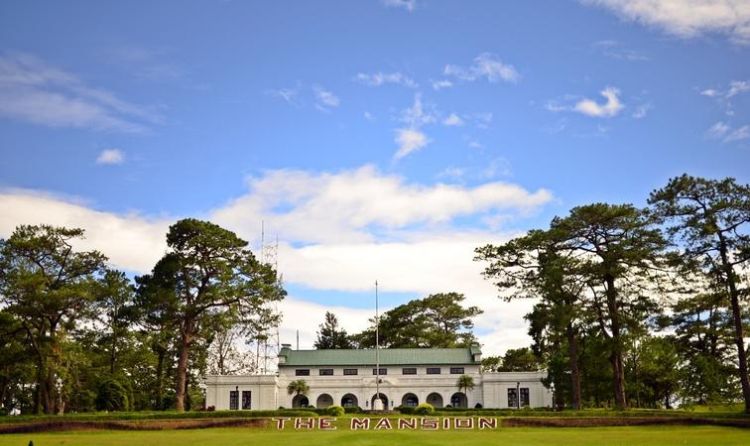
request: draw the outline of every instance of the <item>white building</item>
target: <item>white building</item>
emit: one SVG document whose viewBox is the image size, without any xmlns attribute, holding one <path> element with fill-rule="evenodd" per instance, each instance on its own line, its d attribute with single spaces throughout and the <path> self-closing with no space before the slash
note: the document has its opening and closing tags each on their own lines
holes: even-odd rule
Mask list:
<svg viewBox="0 0 750 446">
<path fill-rule="evenodd" d="M 206 377 L 206 407 L 214 406 L 216 410 L 259 410 L 311 406 L 323 408 L 333 405 L 371 409 L 376 396 L 376 375 L 380 378 L 379 389 L 384 405 L 390 410 L 400 406 L 414 406 L 425 401 L 436 407 L 500 408 L 547 407 L 552 406 L 552 393 L 540 382 L 546 375 L 544 371 L 481 373 L 481 352 L 478 347 L 464 348 L 404 349 L 379 349 L 380 373 L 376 374 L 376 351 L 371 349 L 357 350 L 340 349 L 330 350 L 292 350 L 289 345 L 284 345 L 279 355 L 278 375 L 249 375 L 231 376 L 211 375 Z M 288 394 L 287 387 L 290 382 L 302 379 L 311 389 L 304 395 Z M 458 389 L 458 378 L 464 374 L 473 378 L 474 389 Z"/>
</svg>

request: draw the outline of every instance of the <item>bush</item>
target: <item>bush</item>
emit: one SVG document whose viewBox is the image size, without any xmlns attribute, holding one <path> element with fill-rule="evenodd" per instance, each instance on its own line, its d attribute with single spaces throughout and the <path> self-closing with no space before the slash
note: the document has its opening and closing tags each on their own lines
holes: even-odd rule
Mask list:
<svg viewBox="0 0 750 446">
<path fill-rule="evenodd" d="M 415 407 L 407 406 L 398 406 L 396 409 L 399 413 L 407 415 L 410 415 L 415 413 Z"/>
<path fill-rule="evenodd" d="M 335 405 L 328 407 L 326 410 L 327 415 L 338 417 L 342 416 L 345 414 L 345 410 L 342 406 Z"/>
<path fill-rule="evenodd" d="M 420 415 L 428 415 L 434 413 L 435 409 L 431 404 L 427 403 L 421 403 L 414 409 L 414 413 Z"/>
<path fill-rule="evenodd" d="M 119 382 L 113 379 L 106 379 L 99 384 L 96 400 L 96 408 L 100 411 L 127 411 L 129 408 L 127 392 L 124 386 Z"/>
<path fill-rule="evenodd" d="M 349 414 L 356 413 L 362 413 L 363 411 L 361 407 L 357 406 L 352 406 L 354 407 L 346 407 L 345 409 L 345 413 Z"/>
</svg>

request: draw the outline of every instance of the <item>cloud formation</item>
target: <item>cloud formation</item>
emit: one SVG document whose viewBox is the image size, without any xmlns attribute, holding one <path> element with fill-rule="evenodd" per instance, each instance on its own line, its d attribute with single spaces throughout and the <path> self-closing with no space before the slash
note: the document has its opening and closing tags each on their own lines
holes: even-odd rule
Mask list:
<svg viewBox="0 0 750 446">
<path fill-rule="evenodd" d="M 496 56 L 490 53 L 482 53 L 474 59 L 473 64 L 467 67 L 455 65 L 446 65 L 443 71 L 443 75 L 455 77 L 460 80 L 472 82 L 484 78 L 489 82 L 494 83 L 501 81 L 512 82 L 516 82 L 520 79 L 520 75 L 516 70 L 514 66 L 504 63 Z"/>
<path fill-rule="evenodd" d="M 355 77 L 356 81 L 365 85 L 373 87 L 378 87 L 387 84 L 401 85 L 410 88 L 417 88 L 418 84 L 411 78 L 399 72 L 387 73 L 377 72 L 372 74 L 358 73 Z"/>
<path fill-rule="evenodd" d="M 0 116 L 44 126 L 55 127 L 83 128 L 96 130 L 141 133 L 147 131 L 151 125 L 163 123 L 162 116 L 150 108 L 126 102 L 107 90 L 90 87 L 74 75 L 52 66 L 29 54 L 15 53 L 0 55 Z"/>
<path fill-rule="evenodd" d="M 96 160 L 96 164 L 111 165 L 120 164 L 124 162 L 125 157 L 123 152 L 118 149 L 104 149 L 98 156 Z"/>
<path fill-rule="evenodd" d="M 606 102 L 604 104 L 600 104 L 588 98 L 583 99 L 575 104 L 573 110 L 582 114 L 593 117 L 605 117 L 607 118 L 616 116 L 624 107 L 618 96 L 620 93 L 618 89 L 611 87 L 607 87 L 599 93 L 606 98 Z"/>
<path fill-rule="evenodd" d="M 316 102 L 315 105 L 319 110 L 324 111 L 328 111 L 332 108 L 337 108 L 340 104 L 340 99 L 334 94 L 330 91 L 325 89 L 320 86 L 316 85 L 312 87 L 315 97 Z"/>
<path fill-rule="evenodd" d="M 668 33 L 683 38 L 690 38 L 709 33 L 717 33 L 726 35 L 736 43 L 745 45 L 750 43 L 750 8 L 746 0 L 580 0 L 585 4 L 600 6 L 613 12 L 623 19 L 662 29 Z"/>
<path fill-rule="evenodd" d="M 399 8 L 403 9 L 409 12 L 413 12 L 416 8 L 416 0 L 382 0 L 383 4 L 388 7 Z"/>
</svg>

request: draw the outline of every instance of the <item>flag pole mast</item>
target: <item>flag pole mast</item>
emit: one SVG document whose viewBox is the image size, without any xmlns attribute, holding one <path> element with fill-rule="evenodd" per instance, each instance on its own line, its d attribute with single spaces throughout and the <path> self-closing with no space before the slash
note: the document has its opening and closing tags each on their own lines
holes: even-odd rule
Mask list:
<svg viewBox="0 0 750 446">
<path fill-rule="evenodd" d="M 375 284 L 375 298 L 376 334 L 375 332 L 376 338 L 376 383 L 376 397 L 373 403 L 372 410 L 383 410 L 383 403 L 380 397 L 379 386 L 380 382 L 379 373 L 380 366 L 379 361 L 379 319 L 378 296 L 378 283 L 376 279 Z"/>
</svg>

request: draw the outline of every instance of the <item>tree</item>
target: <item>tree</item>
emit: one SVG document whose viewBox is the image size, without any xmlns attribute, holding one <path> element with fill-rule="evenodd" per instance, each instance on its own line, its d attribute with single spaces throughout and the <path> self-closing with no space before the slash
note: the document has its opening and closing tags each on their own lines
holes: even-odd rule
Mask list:
<svg viewBox="0 0 750 446">
<path fill-rule="evenodd" d="M 471 331 L 473 327 L 472 318 L 482 313 L 478 307 L 472 306 L 465 309 L 461 304 L 465 298 L 463 294 L 452 292 L 435 294 L 422 299 L 413 300 L 398 306 L 380 316 L 379 331 L 380 345 L 387 348 L 440 348 L 467 347 L 477 342 Z M 375 322 L 373 318 L 371 327 L 361 333 L 351 336 L 359 348 L 375 348 Z"/>
<path fill-rule="evenodd" d="M 319 326 L 320 330 L 317 333 L 317 339 L 314 344 L 316 349 L 349 349 L 354 347 L 345 329 L 338 329 L 338 321 L 335 315 L 330 312 L 326 312 L 324 323 Z"/>
<path fill-rule="evenodd" d="M 502 362 L 502 358 L 499 356 L 487 356 L 482 358 L 481 363 L 481 372 L 497 372 Z"/>
<path fill-rule="evenodd" d="M 462 390 L 465 394 L 469 391 L 474 389 L 475 385 L 474 381 L 472 377 L 468 375 L 461 375 L 458 379 L 456 385 L 460 393 Z"/>
<path fill-rule="evenodd" d="M 748 292 L 747 284 L 740 280 L 740 273 L 750 260 L 750 185 L 739 185 L 732 177 L 721 180 L 710 180 L 684 175 L 669 180 L 667 186 L 651 193 L 649 200 L 656 214 L 665 219 L 669 226 L 668 232 L 683 250 L 685 258 L 699 265 L 711 279 L 722 286 L 730 304 L 734 328 L 734 338 L 737 351 L 738 371 L 746 412 L 750 414 L 750 381 L 748 374 L 747 354 L 744 338 L 743 316 L 741 300 Z"/>
<path fill-rule="evenodd" d="M 680 368 L 681 380 L 681 398 L 688 403 L 706 404 L 731 402 L 740 392 L 739 383 L 733 365 L 733 328 L 731 311 L 727 308 L 725 292 L 719 292 L 699 294 L 679 300 L 672 307 L 672 315 L 665 324 L 674 330 L 674 343 L 682 363 Z"/>
<path fill-rule="evenodd" d="M 550 371 L 559 370 L 562 359 L 561 353 L 567 345 L 568 368 L 571 383 L 570 390 L 573 409 L 579 409 L 581 402 L 581 376 L 579 366 L 579 333 L 583 310 L 581 305 L 582 293 L 587 280 L 579 273 L 580 263 L 575 257 L 566 254 L 565 245 L 556 240 L 552 231 L 531 230 L 528 234 L 498 246 L 488 245 L 476 249 L 476 259 L 490 262 L 483 273 L 484 277 L 495 281 L 495 285 L 508 301 L 518 298 L 537 298 L 541 300 L 525 318 L 531 323 L 529 333 L 535 341 L 535 353 L 541 357 L 547 356 L 547 363 L 555 361 L 557 367 L 550 367 Z M 562 373 L 550 375 L 558 390 L 564 387 L 560 381 Z M 563 394 L 558 391 L 555 396 L 559 397 Z"/>
<path fill-rule="evenodd" d="M 541 368 L 538 359 L 530 349 L 526 347 L 515 349 L 508 349 L 503 357 L 501 365 L 497 370 L 501 372 L 519 372 L 536 371 Z"/>
<path fill-rule="evenodd" d="M 77 328 L 78 322 L 91 318 L 98 290 L 97 279 L 103 270 L 106 257 L 96 251 L 79 252 L 73 249 L 72 242 L 83 237 L 84 230 L 47 226 L 31 226 L 24 225 L 17 227 L 8 240 L 0 240 L 0 305 L 5 306 L 4 310 L 15 317 L 23 330 L 36 362 L 36 385 L 35 412 L 43 411 L 47 413 L 62 412 L 66 406 L 62 390 L 66 359 L 66 339 L 69 332 Z"/>
<path fill-rule="evenodd" d="M 656 268 L 666 244 L 653 219 L 646 212 L 631 205 L 614 205 L 597 203 L 574 208 L 566 218 L 553 218 L 550 229 L 564 250 L 579 256 L 582 273 L 587 275 L 589 287 L 593 297 L 592 304 L 602 336 L 608 340 L 610 364 L 613 372 L 613 390 L 616 408 L 623 409 L 627 407 L 623 356 L 626 348 L 623 337 L 628 329 L 637 327 L 641 321 L 638 317 L 629 318 L 626 310 L 634 309 L 633 315 L 643 315 L 641 309 L 649 304 L 648 297 L 637 288 L 649 282 L 649 273 Z"/>
<path fill-rule="evenodd" d="M 178 411 L 185 410 L 188 370 L 192 347 L 206 335 L 205 328 L 213 326 L 217 319 L 225 318 L 229 312 L 245 324 L 251 324 L 267 303 L 283 299 L 284 292 L 277 286 L 276 273 L 270 265 L 260 263 L 246 247 L 247 243 L 232 232 L 209 222 L 192 219 L 183 219 L 171 226 L 167 235 L 167 244 L 170 250 L 155 266 L 151 275 L 139 279 L 146 298 L 158 299 L 147 306 L 160 309 L 178 331 L 175 395 L 175 406 Z"/>
<path fill-rule="evenodd" d="M 310 387 L 307 384 L 305 380 L 300 379 L 300 380 L 291 381 L 287 387 L 287 393 L 290 395 L 294 394 L 297 396 L 302 395 L 306 395 L 310 391 Z"/>
</svg>

